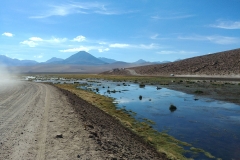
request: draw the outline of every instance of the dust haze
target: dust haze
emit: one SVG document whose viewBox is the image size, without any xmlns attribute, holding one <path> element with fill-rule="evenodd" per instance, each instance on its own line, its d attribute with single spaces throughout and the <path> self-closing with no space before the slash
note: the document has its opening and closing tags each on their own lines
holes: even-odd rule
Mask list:
<svg viewBox="0 0 240 160">
<path fill-rule="evenodd" d="M 14 74 L 10 73 L 6 67 L 1 65 L 0 66 L 0 87 L 1 89 L 4 85 L 5 87 L 10 85 L 12 86 L 13 85 L 17 85 L 19 82 Z"/>
</svg>

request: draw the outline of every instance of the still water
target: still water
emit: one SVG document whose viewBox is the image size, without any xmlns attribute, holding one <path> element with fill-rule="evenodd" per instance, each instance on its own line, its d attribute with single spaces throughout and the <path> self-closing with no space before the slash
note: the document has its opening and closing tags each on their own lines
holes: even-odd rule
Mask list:
<svg viewBox="0 0 240 160">
<path fill-rule="evenodd" d="M 154 128 L 159 131 L 167 131 L 167 133 L 182 141 L 187 142 L 198 148 L 201 148 L 209 152 L 216 157 L 224 159 L 240 159 L 240 106 L 235 104 L 211 99 L 203 98 L 181 92 L 163 88 L 157 90 L 156 86 L 147 85 L 140 89 L 139 84 L 129 83 L 125 82 L 124 86 L 122 82 L 101 81 L 96 82 L 88 82 L 88 85 L 94 89 L 98 88 L 98 94 L 105 95 L 114 98 L 119 108 L 123 107 L 128 110 L 131 110 L 137 113 L 136 119 L 146 118 L 155 122 Z M 172 112 L 168 109 L 171 104 L 176 106 L 178 110 Z M 107 92 L 107 90 L 116 91 L 115 93 L 111 92 Z M 142 99 L 138 97 L 141 95 Z"/>
<path fill-rule="evenodd" d="M 201 148 L 209 152 L 217 158 L 220 158 L 224 160 L 240 160 L 240 106 L 235 104 L 206 98 L 204 98 L 189 94 L 164 88 L 159 89 L 155 86 L 147 85 L 141 88 L 138 84 L 127 82 L 115 82 L 103 80 L 92 81 L 86 80 L 79 80 L 76 82 L 84 84 L 81 88 L 92 90 L 96 92 L 96 88 L 98 88 L 98 94 L 108 96 L 114 98 L 116 103 L 117 107 L 126 109 L 127 110 L 131 110 L 137 113 L 136 118 L 140 120 L 144 118 L 150 119 L 156 123 L 153 128 L 159 131 L 167 131 L 168 134 L 182 141 L 188 142 L 197 148 Z M 74 83 L 74 81 L 62 81 L 51 80 L 47 82 L 60 83 Z M 171 104 L 176 106 L 177 110 L 170 112 L 169 108 Z M 142 95 L 142 99 L 138 97 Z M 202 157 L 198 158 L 195 159 L 202 159 Z M 107 92 L 109 91 L 116 91 L 114 92 Z M 186 154 L 187 157 L 191 156 Z"/>
</svg>

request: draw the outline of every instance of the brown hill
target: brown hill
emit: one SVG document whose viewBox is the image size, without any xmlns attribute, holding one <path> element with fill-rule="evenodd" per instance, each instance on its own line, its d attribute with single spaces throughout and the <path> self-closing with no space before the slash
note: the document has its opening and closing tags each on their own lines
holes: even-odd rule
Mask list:
<svg viewBox="0 0 240 160">
<path fill-rule="evenodd" d="M 236 50 L 232 50 L 211 54 L 185 59 L 180 61 L 163 64 L 151 65 L 145 66 L 135 67 L 124 69 L 117 69 L 103 73 L 106 74 L 115 74 L 136 75 L 150 75 L 154 76 L 155 75 L 166 76 L 170 76 L 171 74 L 178 75 L 186 76 L 189 75 L 194 76 L 192 75 L 199 76 L 240 76 L 240 49 L 234 49 Z"/>
</svg>

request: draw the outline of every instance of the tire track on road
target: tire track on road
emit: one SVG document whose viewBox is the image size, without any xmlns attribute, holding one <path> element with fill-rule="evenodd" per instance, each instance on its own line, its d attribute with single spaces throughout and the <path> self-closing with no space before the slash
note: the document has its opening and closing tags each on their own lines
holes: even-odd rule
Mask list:
<svg viewBox="0 0 240 160">
<path fill-rule="evenodd" d="M 27 107 L 32 101 L 36 99 L 36 97 L 40 95 L 40 91 L 35 92 L 31 90 L 28 90 L 29 89 L 26 85 L 25 87 L 22 87 L 29 91 L 24 95 L 15 99 L 15 101 L 10 100 L 13 98 L 8 99 L 9 101 L 8 101 L 4 103 L 11 103 L 9 102 L 10 101 L 13 103 L 11 106 L 5 107 L 4 111 L 1 113 L 0 122 L 0 141 L 2 141 L 11 129 L 16 128 L 12 126 L 16 126 L 19 121 L 24 113 L 25 113 Z M 18 92 L 14 92 L 15 94 L 19 94 Z M 32 84 L 30 88 L 34 88 L 32 86 Z M 26 101 L 30 99 L 32 100 L 28 101 Z M 19 92 L 21 91 L 20 89 Z"/>
<path fill-rule="evenodd" d="M 39 138 L 40 138 L 40 140 L 38 144 L 38 146 L 39 146 L 37 155 L 36 160 L 45 160 L 45 151 L 46 143 L 47 131 L 48 117 L 50 105 L 50 95 L 47 87 L 46 86 L 42 86 L 42 88 L 44 88 L 43 92 L 45 92 L 44 114 L 43 113 L 42 126 L 43 126 L 41 134 Z"/>
</svg>

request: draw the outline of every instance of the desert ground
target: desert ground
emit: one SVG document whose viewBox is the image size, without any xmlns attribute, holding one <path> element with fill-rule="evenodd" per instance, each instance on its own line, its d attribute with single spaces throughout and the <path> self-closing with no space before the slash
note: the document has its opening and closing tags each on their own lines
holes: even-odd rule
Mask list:
<svg viewBox="0 0 240 160">
<path fill-rule="evenodd" d="M 79 98 L 75 95 L 67 91 L 61 90 L 51 85 L 41 83 L 25 82 L 16 82 L 12 83 L 5 83 L 0 86 L 0 159 L 30 160 L 59 159 L 85 159 L 143 159 L 166 159 L 166 155 L 157 153 L 152 147 L 144 142 L 140 138 L 124 127 L 113 118 L 94 106 Z"/>
</svg>

